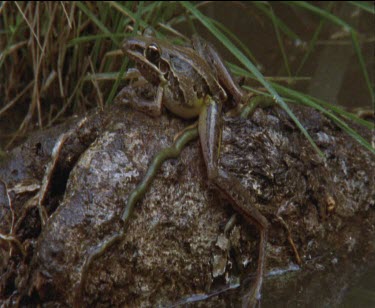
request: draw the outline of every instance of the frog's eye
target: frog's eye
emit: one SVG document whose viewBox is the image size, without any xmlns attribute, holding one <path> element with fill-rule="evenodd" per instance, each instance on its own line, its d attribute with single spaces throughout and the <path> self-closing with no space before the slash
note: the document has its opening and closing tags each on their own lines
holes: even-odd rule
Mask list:
<svg viewBox="0 0 375 308">
<path fill-rule="evenodd" d="M 155 44 L 154 43 L 147 46 L 147 48 L 145 50 L 145 56 L 147 59 L 147 60 L 156 65 L 158 65 L 160 58 L 160 51 L 159 47 Z"/>
</svg>

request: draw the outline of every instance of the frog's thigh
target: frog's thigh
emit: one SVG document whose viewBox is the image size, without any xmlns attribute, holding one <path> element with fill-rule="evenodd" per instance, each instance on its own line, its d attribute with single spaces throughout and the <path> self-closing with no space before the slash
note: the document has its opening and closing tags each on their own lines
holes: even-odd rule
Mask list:
<svg viewBox="0 0 375 308">
<path fill-rule="evenodd" d="M 221 117 L 221 105 L 216 103 L 212 98 L 207 98 L 207 101 L 202 110 L 199 116 L 199 132 L 202 149 L 203 154 L 207 169 L 209 179 L 212 180 L 215 176 L 212 172 L 217 172 L 217 164 L 219 152 L 221 129 L 220 123 Z"/>
</svg>

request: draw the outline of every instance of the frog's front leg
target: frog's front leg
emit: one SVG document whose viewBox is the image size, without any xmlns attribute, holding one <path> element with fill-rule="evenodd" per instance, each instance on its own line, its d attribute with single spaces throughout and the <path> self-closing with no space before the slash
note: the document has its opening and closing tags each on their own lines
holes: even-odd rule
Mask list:
<svg viewBox="0 0 375 308">
<path fill-rule="evenodd" d="M 131 83 L 123 88 L 116 97 L 115 100 L 116 103 L 121 103 L 130 106 L 136 110 L 140 111 L 148 115 L 156 117 L 160 116 L 162 112 L 162 104 L 163 92 L 164 90 L 162 86 L 157 87 L 148 82 L 141 74 L 137 69 L 132 68 L 126 72 L 125 79 L 131 79 Z"/>
<path fill-rule="evenodd" d="M 243 307 L 255 306 L 260 297 L 260 293 L 262 284 L 265 261 L 268 222 L 266 218 L 250 203 L 251 197 L 248 192 L 243 186 L 239 180 L 218 167 L 218 158 L 221 139 L 221 127 L 220 123 L 221 115 L 221 105 L 216 103 L 212 98 L 207 97 L 207 101 L 199 117 L 199 133 L 205 162 L 207 167 L 208 177 L 211 183 L 222 192 L 236 210 L 250 222 L 256 225 L 260 233 L 260 239 L 258 265 L 256 278 L 256 282 L 249 292 L 243 297 Z"/>
</svg>

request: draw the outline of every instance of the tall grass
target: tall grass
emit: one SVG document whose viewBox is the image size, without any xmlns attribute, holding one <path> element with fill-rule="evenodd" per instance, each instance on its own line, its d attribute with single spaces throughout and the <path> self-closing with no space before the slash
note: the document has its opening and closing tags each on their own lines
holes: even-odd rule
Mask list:
<svg viewBox="0 0 375 308">
<path fill-rule="evenodd" d="M 315 108 L 326 114 L 340 127 L 370 151 L 375 153 L 374 148 L 352 128 L 347 123 L 348 119 L 372 129 L 373 124 L 360 119 L 339 107 L 321 101 L 278 83 L 271 83 L 269 78 L 265 78 L 259 69 L 260 65 L 250 48 L 244 44 L 226 25 L 205 15 L 201 9 L 213 4 L 203 2 L 196 4 L 189 2 L 110 2 L 2 2 L 0 9 L 0 131 L 1 145 L 9 149 L 19 137 L 36 128 L 45 128 L 62 121 L 72 114 L 81 113 L 95 107 L 102 108 L 111 103 L 118 90 L 128 63 L 121 51 L 121 43 L 124 38 L 148 27 L 155 28 L 159 37 L 172 36 L 186 43 L 186 36 L 177 29 L 185 28 L 194 31 L 200 25 L 204 27 L 235 56 L 242 67 L 231 66 L 237 74 L 255 79 L 266 90 L 260 90 L 261 95 L 270 95 L 289 115 L 309 140 L 317 152 L 322 153 L 287 104 L 288 100 Z M 248 11 L 249 6 L 242 12 L 247 15 L 249 10 L 265 23 L 272 23 L 282 59 L 283 66 L 290 80 L 297 80 L 303 66 L 308 62 L 325 25 L 334 24 L 348 32 L 370 96 L 374 100 L 374 90 L 367 69 L 368 65 L 361 50 L 361 43 L 367 37 L 345 21 L 334 15 L 331 11 L 335 3 L 326 8 L 322 8 L 307 2 L 288 2 L 283 5 L 318 19 L 316 28 L 300 61 L 297 69 L 293 70 L 284 44 L 286 39 L 295 41 L 302 40 L 296 31 L 288 26 L 288 22 L 278 15 L 272 4 L 261 2 L 255 2 Z M 361 2 L 348 2 L 353 8 L 375 15 L 374 10 L 369 3 Z"/>
</svg>

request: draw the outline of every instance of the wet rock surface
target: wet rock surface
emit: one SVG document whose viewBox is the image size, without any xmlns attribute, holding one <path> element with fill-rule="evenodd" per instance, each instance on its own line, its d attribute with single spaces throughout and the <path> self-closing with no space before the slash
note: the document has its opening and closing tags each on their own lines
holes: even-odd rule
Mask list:
<svg viewBox="0 0 375 308">
<path fill-rule="evenodd" d="M 252 281 L 257 265 L 259 236 L 256 228 L 239 217 L 228 235 L 223 230 L 234 211 L 218 192 L 209 187 L 199 141 L 191 142 L 182 152 L 180 158 L 165 162 L 146 195 L 138 204 L 124 239 L 110 248 L 92 263 L 84 283 L 82 279 L 83 264 L 92 252 L 122 228 L 120 217 L 128 196 L 142 178 L 153 156 L 159 151 L 171 145 L 176 134 L 190 123 L 167 114 L 159 118 L 153 118 L 117 105 L 104 113 L 93 113 L 78 127 L 78 119 L 58 128 L 34 136 L 13 151 L 0 166 L 0 177 L 4 183 L 0 192 L 1 234 L 10 234 L 19 240 L 25 250 L 25 257 L 18 250 L 15 244 L 4 240 L 0 242 L 1 263 L 0 302 L 5 306 L 124 306 L 170 306 L 194 302 L 202 306 L 235 306 Z M 267 268 L 263 291 L 263 307 L 278 304 L 289 306 L 332 305 L 339 303 L 348 286 L 375 260 L 375 163 L 372 155 L 320 114 L 304 107 L 293 110 L 327 157 L 326 162 L 318 156 L 305 138 L 281 108 L 257 109 L 250 119 L 224 118 L 220 166 L 240 179 L 253 197 L 252 203 L 266 216 L 270 223 L 268 243 Z M 43 205 L 50 217 L 42 228 L 35 198 L 41 186 L 56 141 L 66 130 L 71 132 L 64 144 Z M 302 262 L 300 267 L 291 242 L 295 245 Z M 369 140 L 371 132 L 361 131 Z"/>
</svg>

